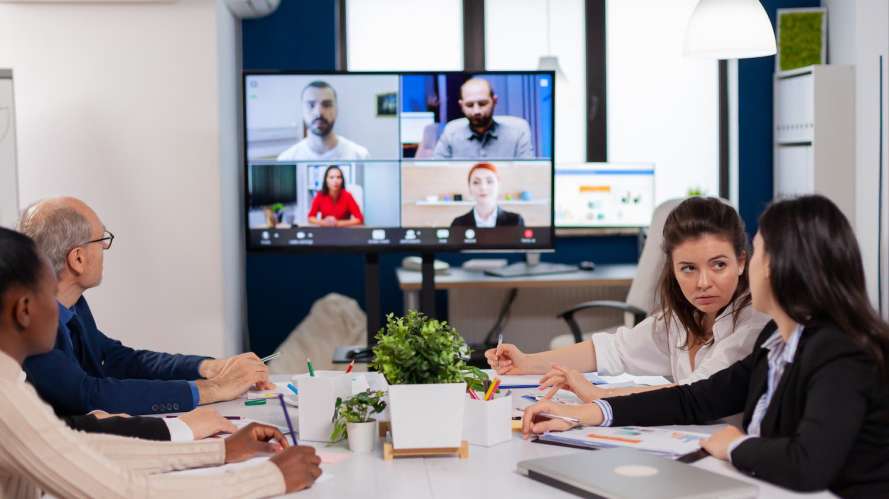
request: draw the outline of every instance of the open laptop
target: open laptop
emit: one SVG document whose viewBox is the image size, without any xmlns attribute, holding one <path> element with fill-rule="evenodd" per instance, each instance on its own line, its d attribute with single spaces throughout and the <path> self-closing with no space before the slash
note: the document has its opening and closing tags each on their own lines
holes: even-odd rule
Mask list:
<svg viewBox="0 0 889 499">
<path fill-rule="evenodd" d="M 720 475 L 682 463 L 630 449 L 615 448 L 604 450 L 522 461 L 518 463 L 517 470 L 528 477 L 582 497 L 622 499 L 638 498 L 655 499 L 691 498 L 696 499 L 712 498 L 729 499 L 754 498 L 759 490 L 755 485 Z"/>
</svg>

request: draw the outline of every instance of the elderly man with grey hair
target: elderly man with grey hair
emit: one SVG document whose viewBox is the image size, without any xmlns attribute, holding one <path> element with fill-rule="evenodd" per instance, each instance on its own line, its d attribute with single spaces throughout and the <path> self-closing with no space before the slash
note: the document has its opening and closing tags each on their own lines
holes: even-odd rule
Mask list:
<svg viewBox="0 0 889 499">
<path fill-rule="evenodd" d="M 28 358 L 23 365 L 28 379 L 38 392 L 60 415 L 83 414 L 98 410 L 118 413 L 141 414 L 188 411 L 200 404 L 235 399 L 253 387 L 270 388 L 267 368 L 254 353 L 246 353 L 226 359 L 135 350 L 105 335 L 98 327 L 83 292 L 102 283 L 104 251 L 111 248 L 114 237 L 91 208 L 77 198 L 51 198 L 34 204 L 25 211 L 20 223 L 20 231 L 34 239 L 38 247 L 49 259 L 58 278 L 57 298 L 59 310 L 59 327 L 55 348 L 49 353 Z"/>
</svg>

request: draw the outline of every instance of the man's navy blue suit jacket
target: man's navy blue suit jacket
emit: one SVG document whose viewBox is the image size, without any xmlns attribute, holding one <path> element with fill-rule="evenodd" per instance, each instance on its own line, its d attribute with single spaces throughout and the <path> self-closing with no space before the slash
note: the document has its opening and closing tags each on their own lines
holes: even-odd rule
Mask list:
<svg viewBox="0 0 889 499">
<path fill-rule="evenodd" d="M 98 329 L 85 298 L 81 297 L 70 310 L 60 305 L 59 328 L 54 349 L 46 354 L 29 357 L 23 365 L 29 382 L 35 387 L 41 397 L 52 406 L 59 415 L 77 415 L 100 409 L 112 413 L 149 414 L 192 410 L 198 402 L 197 389 L 191 381 L 200 378 L 198 370 L 200 363 L 208 357 L 164 353 L 132 349 L 105 335 Z"/>
</svg>

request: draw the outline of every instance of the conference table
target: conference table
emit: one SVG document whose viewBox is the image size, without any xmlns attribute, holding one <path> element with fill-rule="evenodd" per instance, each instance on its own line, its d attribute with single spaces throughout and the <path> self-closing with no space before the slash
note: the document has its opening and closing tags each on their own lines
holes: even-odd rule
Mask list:
<svg viewBox="0 0 889 499">
<path fill-rule="evenodd" d="M 510 441 L 489 448 L 471 445 L 468 460 L 456 457 L 400 458 L 387 461 L 382 458 L 382 445 L 378 444 L 372 454 L 351 454 L 344 442 L 335 444 L 300 442 L 301 445 L 312 445 L 328 461 L 337 461 L 322 464 L 323 475 L 310 489 L 285 496 L 302 499 L 325 498 L 347 499 L 390 498 L 394 499 L 439 498 L 481 499 L 568 498 L 576 496 L 528 478 L 516 472 L 516 464 L 523 460 L 591 451 L 535 443 L 523 440 L 520 433 L 514 432 Z M 226 416 L 237 416 L 286 428 L 287 423 L 279 401 L 271 398 L 265 405 L 245 406 L 246 397 L 235 400 L 210 405 Z M 756 484 L 761 498 L 776 499 L 801 497 L 812 498 L 836 497 L 829 493 L 799 494 L 739 473 L 729 464 L 711 457 L 707 457 L 692 464 L 697 467 Z M 676 426 L 677 429 L 709 433 L 722 426 Z M 298 409 L 287 405 L 296 430 Z M 290 381 L 288 375 L 273 375 L 272 381 Z M 524 391 L 515 389 L 512 395 L 516 401 Z M 232 465 L 215 468 L 207 473 L 221 472 Z"/>
</svg>

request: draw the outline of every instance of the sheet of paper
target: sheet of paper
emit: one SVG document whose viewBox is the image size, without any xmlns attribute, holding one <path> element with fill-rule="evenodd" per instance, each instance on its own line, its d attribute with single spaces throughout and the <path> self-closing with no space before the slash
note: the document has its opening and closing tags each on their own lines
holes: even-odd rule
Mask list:
<svg viewBox="0 0 889 499">
<path fill-rule="evenodd" d="M 664 376 L 638 376 L 625 373 L 612 376 L 600 375 L 595 372 L 584 373 L 584 377 L 592 383 L 598 385 L 606 385 L 612 388 L 628 386 L 655 386 L 671 384 Z M 491 369 L 483 370 L 490 378 L 499 377 L 501 380 L 501 386 L 520 385 L 537 385 L 542 376 L 538 374 L 530 375 L 498 375 Z"/>
<path fill-rule="evenodd" d="M 349 459 L 352 455 L 352 452 L 340 452 L 325 450 L 320 450 L 316 448 L 316 454 L 320 457 L 323 464 L 337 464 L 344 461 Z"/>
<path fill-rule="evenodd" d="M 594 384 L 602 384 L 614 388 L 622 386 L 654 386 L 670 384 L 668 380 L 662 376 L 638 376 L 625 373 L 613 376 L 601 375 L 595 375 L 595 373 L 590 373 L 593 377 L 587 376 Z"/>
<path fill-rule="evenodd" d="M 273 426 L 279 429 L 282 433 L 287 434 L 290 430 L 285 426 L 280 426 L 253 419 L 247 418 L 237 420 L 230 421 L 239 429 L 246 427 L 249 424 L 255 422 L 268 425 Z"/>
<path fill-rule="evenodd" d="M 497 375 L 491 368 L 483 371 L 492 379 L 497 376 L 501 381 L 501 386 L 522 385 L 538 385 L 542 375 L 538 374 L 528 375 Z M 584 375 L 589 381 L 594 382 L 600 378 L 594 373 L 585 373 Z"/>
<path fill-rule="evenodd" d="M 287 386 L 287 382 L 275 382 L 275 389 L 265 390 L 256 390 L 252 389 L 247 392 L 247 399 L 250 400 L 265 399 L 276 398 L 279 394 L 292 395 L 292 391 Z"/>
</svg>

